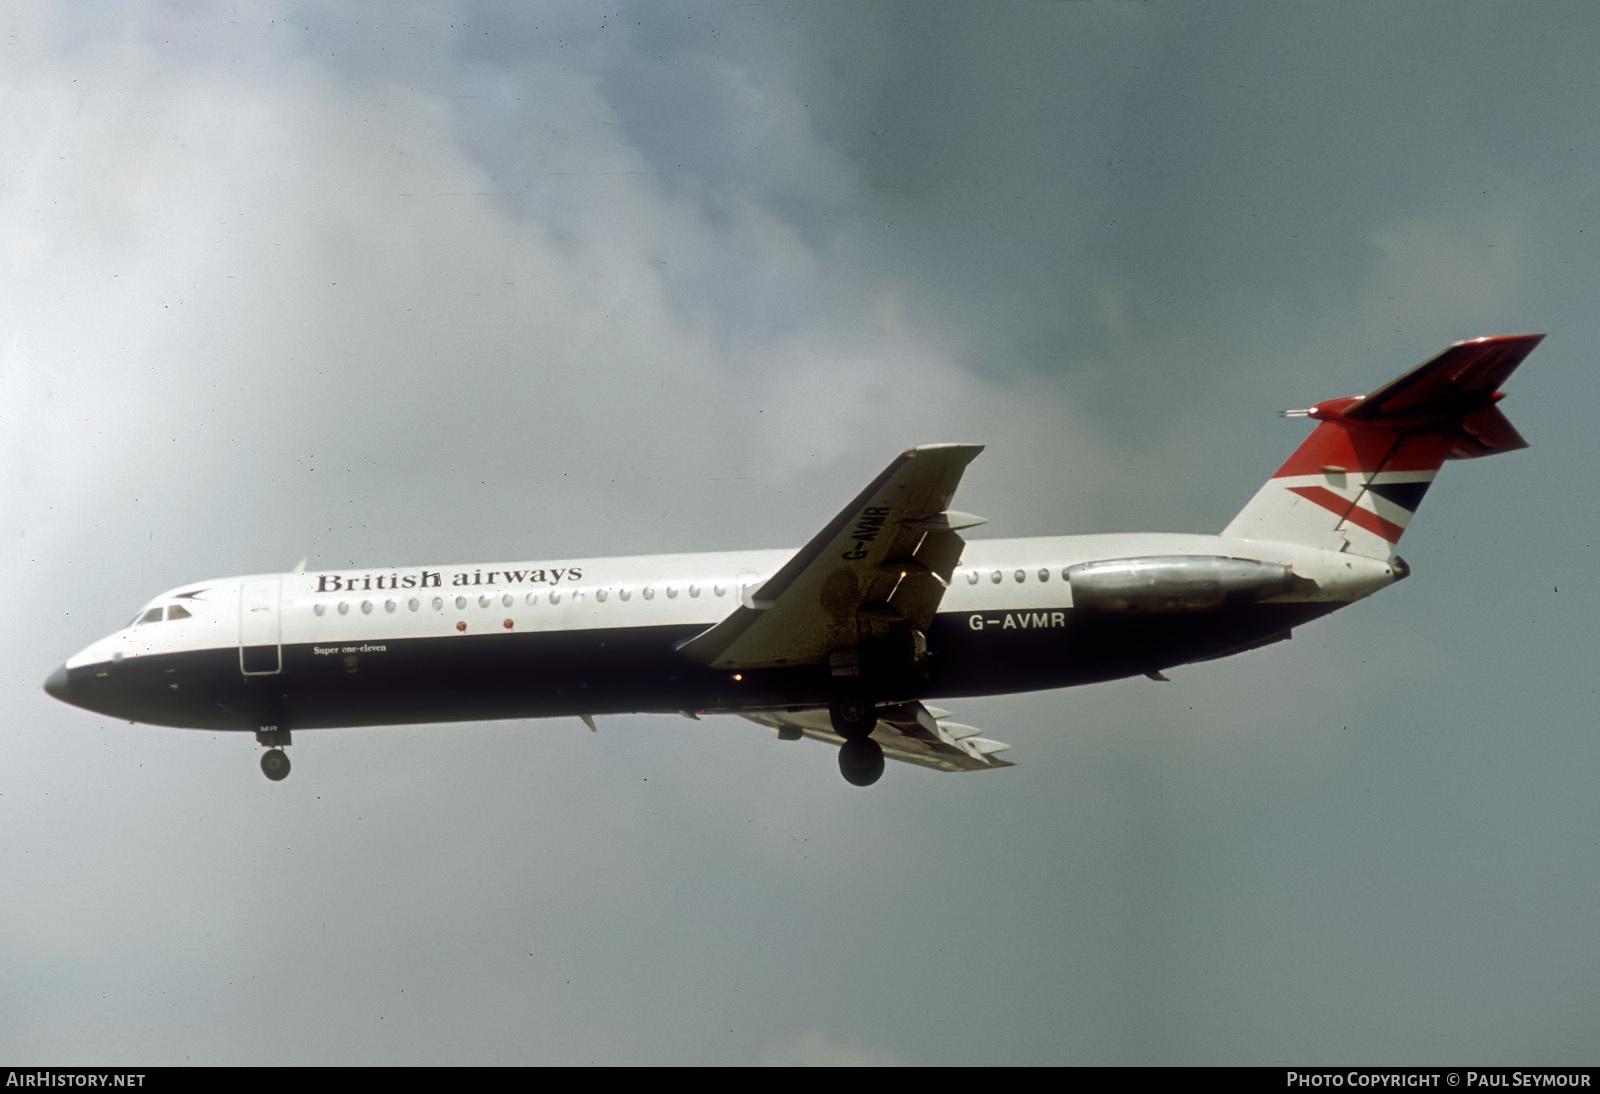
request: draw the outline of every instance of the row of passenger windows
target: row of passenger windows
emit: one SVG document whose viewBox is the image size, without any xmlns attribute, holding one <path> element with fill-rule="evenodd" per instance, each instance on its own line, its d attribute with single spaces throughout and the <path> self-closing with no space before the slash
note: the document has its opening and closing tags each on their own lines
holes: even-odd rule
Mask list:
<svg viewBox="0 0 1600 1094">
<path fill-rule="evenodd" d="M 457 610 L 466 609 L 474 598 L 458 595 L 452 599 Z M 480 608 L 489 608 L 496 598 L 482 593 L 474 599 Z M 512 593 L 505 593 L 499 597 L 500 604 L 507 608 L 513 607 L 518 599 Z M 1015 583 L 1023 583 L 1028 579 L 1029 571 L 1019 567 L 1011 574 Z M 405 602 L 406 609 L 415 612 L 422 609 L 422 601 L 415 596 Z M 1052 570 L 1042 567 L 1036 571 L 1037 580 L 1042 583 L 1050 581 Z M 432 610 L 441 611 L 446 607 L 446 597 L 435 596 L 431 600 Z M 391 597 L 383 602 L 384 611 L 392 613 L 399 610 L 399 602 Z M 983 579 L 980 570 L 970 570 L 967 574 L 968 583 L 975 586 Z M 358 609 L 364 614 L 373 613 L 376 603 L 372 600 L 362 600 Z M 547 595 L 548 604 L 560 604 L 563 594 L 560 590 L 552 590 Z M 1004 571 L 997 569 L 990 572 L 989 577 L 993 585 L 1004 582 Z M 594 598 L 601 603 L 607 601 L 609 592 L 606 588 L 593 590 Z M 689 597 L 699 597 L 703 591 L 701 585 L 691 584 L 686 587 Z M 621 588 L 616 595 L 620 601 L 630 601 L 633 591 L 629 588 Z M 529 592 L 524 597 L 527 606 L 538 604 L 539 593 Z M 348 614 L 352 606 L 348 600 L 337 603 L 338 614 Z M 642 599 L 651 600 L 656 595 L 657 589 L 646 587 L 641 590 Z M 727 587 L 718 583 L 710 589 L 718 598 L 726 595 Z M 664 591 L 667 598 L 674 599 L 678 596 L 677 586 L 665 586 Z M 328 607 L 324 602 L 314 605 L 315 615 L 324 615 Z M 175 604 L 168 611 L 187 617 L 188 613 Z M 152 614 L 159 620 L 160 609 L 152 609 L 141 622 L 149 621 Z M 1061 580 L 1068 581 L 1068 569 L 1062 568 Z M 580 589 L 571 594 L 574 599 L 580 599 L 583 594 Z M 177 614 L 168 618 L 180 618 Z"/>
<path fill-rule="evenodd" d="M 1042 566 L 1037 572 L 1037 580 L 1042 583 L 1051 580 L 1051 570 Z M 1028 571 L 1023 568 L 1019 568 L 1014 571 L 1013 576 L 1015 582 L 1022 583 L 1026 581 L 1028 576 Z M 975 585 L 981 581 L 980 571 L 972 570 L 967 573 L 968 584 Z M 1004 579 L 1002 570 L 996 569 L 991 572 L 990 577 L 991 582 L 995 584 L 1002 583 Z M 1061 577 L 1063 581 L 1069 580 L 1067 567 L 1061 570 Z"/>
<path fill-rule="evenodd" d="M 475 598 L 459 595 L 453 598 L 454 608 L 464 611 L 474 599 L 480 608 L 489 608 L 497 599 L 483 593 Z M 506 593 L 497 598 L 503 607 L 510 608 L 516 604 L 517 598 L 514 594 Z M 363 599 L 358 606 L 361 613 L 370 615 L 375 609 L 376 601 Z M 421 598 L 411 597 L 405 603 L 405 607 L 413 613 L 422 609 Z M 396 612 L 401 607 L 397 599 L 389 598 L 381 604 L 386 612 Z M 546 594 L 548 604 L 560 604 L 564 594 L 557 589 Z M 436 596 L 431 599 L 432 610 L 443 611 L 446 605 L 446 597 Z M 351 601 L 340 601 L 335 608 L 340 615 L 349 614 L 352 606 Z M 608 600 L 609 590 L 602 588 L 593 590 L 594 598 L 601 603 Z M 633 589 L 622 587 L 616 594 L 620 601 L 631 600 Z M 690 584 L 687 588 L 688 596 L 698 598 L 704 590 L 700 585 Z M 539 603 L 539 593 L 528 592 L 524 598 L 526 604 L 531 607 Z M 717 584 L 710 587 L 716 597 L 726 596 L 728 586 Z M 666 586 L 664 590 L 667 599 L 674 599 L 680 594 L 677 586 Z M 644 600 L 653 600 L 658 590 L 646 587 L 640 591 Z M 327 603 L 316 603 L 313 608 L 315 615 L 322 616 L 327 610 Z M 584 590 L 575 590 L 569 594 L 573 600 L 581 600 Z"/>
<path fill-rule="evenodd" d="M 134 619 L 130 625 L 191 618 L 191 613 L 182 606 L 174 604 L 149 609 Z M 495 599 L 485 593 L 475 598 L 479 607 L 488 609 Z M 507 592 L 499 598 L 501 605 L 508 608 L 514 606 L 517 597 Z M 399 602 L 391 597 L 383 602 L 384 611 L 392 613 L 399 609 Z M 374 611 L 375 601 L 363 599 L 358 608 L 364 615 Z M 409 611 L 421 611 L 422 601 L 415 596 L 405 602 Z M 453 605 L 459 610 L 467 607 L 472 598 L 456 595 Z M 436 595 L 430 602 L 435 611 L 445 610 L 446 599 Z M 1028 571 L 1019 567 L 1012 575 L 1016 583 L 1027 581 Z M 699 597 L 703 590 L 699 584 L 689 584 L 686 591 L 691 598 Z M 547 594 L 549 604 L 560 604 L 563 594 L 558 589 Z M 1047 567 L 1037 570 L 1037 581 L 1048 582 L 1052 573 Z M 981 581 L 979 570 L 970 570 L 967 575 L 968 584 L 975 585 Z M 618 600 L 630 601 L 633 590 L 621 587 L 617 592 Z M 610 591 L 601 588 L 594 590 L 595 600 L 605 603 Z M 728 586 L 716 584 L 710 587 L 714 595 L 720 598 L 726 594 Z M 1004 579 L 1003 571 L 995 569 L 990 574 L 991 583 L 1000 584 Z M 647 586 L 640 591 L 644 600 L 653 600 L 657 590 Z M 669 585 L 663 589 L 668 600 L 678 597 L 678 587 Z M 539 593 L 530 592 L 525 595 L 526 605 L 532 606 L 538 603 Z M 349 600 L 337 603 L 338 614 L 348 614 L 351 609 Z M 315 615 L 324 615 L 328 607 L 324 602 L 314 605 Z M 1068 570 L 1062 569 L 1062 580 L 1068 580 Z M 582 597 L 582 591 L 572 593 L 574 600 Z"/>
</svg>

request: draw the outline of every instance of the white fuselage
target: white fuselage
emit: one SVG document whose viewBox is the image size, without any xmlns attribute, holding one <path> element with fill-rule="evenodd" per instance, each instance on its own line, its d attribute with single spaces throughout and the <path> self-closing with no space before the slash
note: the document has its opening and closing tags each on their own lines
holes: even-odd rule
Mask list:
<svg viewBox="0 0 1600 1094">
<path fill-rule="evenodd" d="M 66 662 L 68 669 L 153 656 L 231 649 L 253 644 L 310 648 L 315 656 L 330 656 L 347 646 L 469 635 L 579 632 L 598 629 L 705 628 L 716 623 L 792 556 L 792 550 L 755 550 L 509 563 L 448 564 L 243 576 L 191 583 L 155 597 L 128 626 L 86 647 Z M 1185 534 L 1152 533 L 1040 537 L 969 542 L 941 603 L 939 615 L 963 618 L 1013 612 L 1066 612 L 1074 607 L 1066 570 L 1085 562 L 1149 556 L 1201 555 L 1286 564 L 1314 587 L 1273 598 L 1272 602 L 1341 605 L 1370 595 L 1396 580 L 1396 569 L 1387 562 L 1289 544 Z M 186 607 L 188 618 L 138 622 L 153 610 L 175 603 Z M 245 589 L 269 591 L 256 605 L 240 603 Z M 255 626 L 259 643 L 251 636 L 252 614 L 264 617 Z"/>
</svg>

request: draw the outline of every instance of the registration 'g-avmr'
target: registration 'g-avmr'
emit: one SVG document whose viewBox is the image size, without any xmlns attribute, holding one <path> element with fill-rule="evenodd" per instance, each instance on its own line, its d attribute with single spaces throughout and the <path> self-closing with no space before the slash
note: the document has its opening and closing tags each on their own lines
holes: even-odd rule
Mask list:
<svg viewBox="0 0 1600 1094">
<path fill-rule="evenodd" d="M 62 701 L 116 718 L 162 725 L 255 733 L 269 779 L 285 778 L 292 732 L 350 726 L 563 716 L 583 718 L 626 712 L 737 713 L 789 739 L 804 736 L 835 743 L 843 776 L 859 786 L 877 781 L 887 756 L 947 772 L 996 768 L 1007 747 L 929 704 L 949 698 L 1062 687 L 1137 675 L 1250 650 L 1288 638 L 1292 629 L 1381 590 L 1410 572 L 1393 550 L 1442 464 L 1527 446 L 1497 406 L 1501 385 L 1543 336 L 1512 335 L 1461 342 L 1376 391 L 1288 412 L 1319 424 L 1219 535 L 1151 533 L 965 541 L 962 532 L 984 522 L 951 506 L 961 475 L 981 446 L 939 443 L 904 452 L 801 549 L 534 561 L 257 575 L 192 582 L 153 599 L 126 627 L 90 645 L 51 674 L 44 689 Z"/>
</svg>

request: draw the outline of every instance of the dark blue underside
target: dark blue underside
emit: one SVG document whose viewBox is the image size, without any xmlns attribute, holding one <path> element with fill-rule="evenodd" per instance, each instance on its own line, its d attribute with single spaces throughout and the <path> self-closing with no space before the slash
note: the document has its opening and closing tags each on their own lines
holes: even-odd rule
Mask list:
<svg viewBox="0 0 1600 1094">
<path fill-rule="evenodd" d="M 254 730 L 265 724 L 294 729 L 633 712 L 721 711 L 825 705 L 838 683 L 823 665 L 731 673 L 706 669 L 674 651 L 697 628 L 663 627 L 547 633 L 502 633 L 360 643 L 326 654 L 330 646 L 283 646 L 280 673 L 244 675 L 237 647 L 141 658 L 71 670 L 67 700 L 77 705 L 131 721 L 216 730 Z M 1136 615 L 1050 611 L 939 615 L 928 633 L 927 682 L 881 699 L 946 698 L 1062 687 L 1128 676 L 1235 653 L 1286 637 L 1290 628 L 1326 614 L 1339 605 L 1236 606 L 1207 612 Z M 247 654 L 246 664 L 271 665 L 274 659 Z"/>
</svg>

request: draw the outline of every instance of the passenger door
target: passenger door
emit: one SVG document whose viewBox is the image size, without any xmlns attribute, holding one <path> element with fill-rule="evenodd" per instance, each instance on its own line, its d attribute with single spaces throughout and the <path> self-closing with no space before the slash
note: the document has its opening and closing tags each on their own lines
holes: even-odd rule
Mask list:
<svg viewBox="0 0 1600 1094">
<path fill-rule="evenodd" d="M 247 579 L 241 584 L 240 597 L 239 645 L 241 672 L 246 675 L 276 674 L 282 669 L 280 626 L 280 577 Z"/>
</svg>

